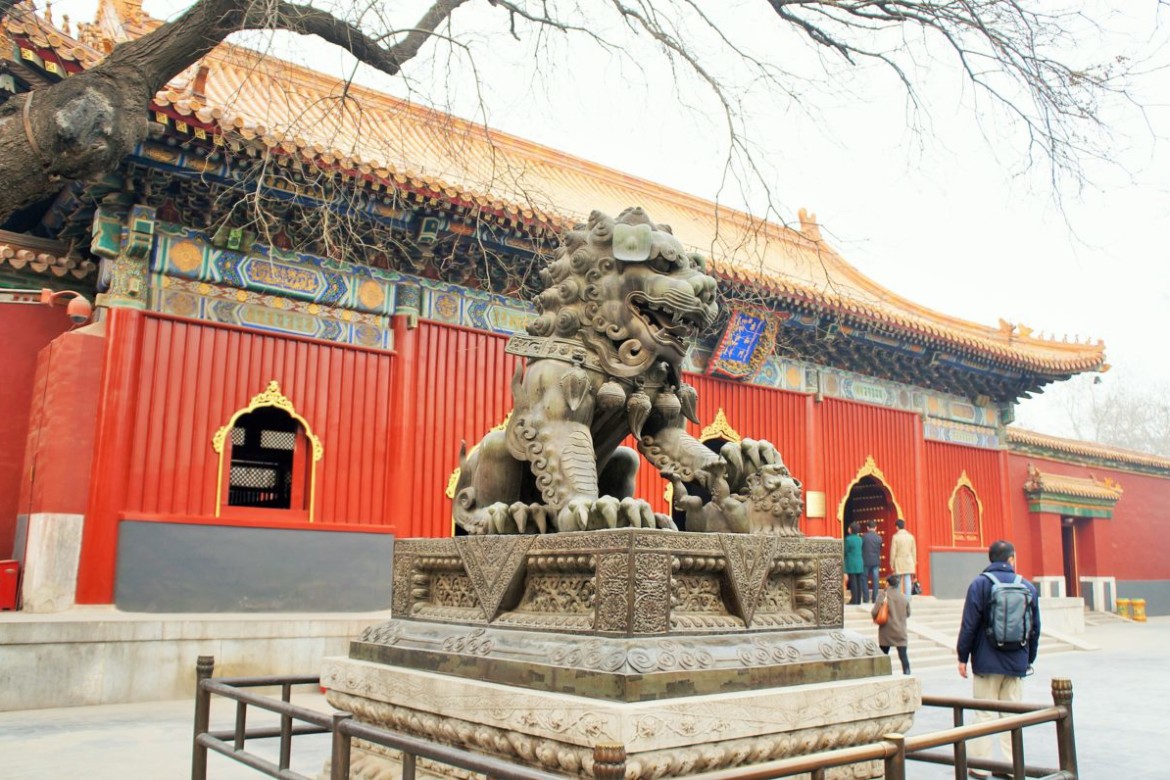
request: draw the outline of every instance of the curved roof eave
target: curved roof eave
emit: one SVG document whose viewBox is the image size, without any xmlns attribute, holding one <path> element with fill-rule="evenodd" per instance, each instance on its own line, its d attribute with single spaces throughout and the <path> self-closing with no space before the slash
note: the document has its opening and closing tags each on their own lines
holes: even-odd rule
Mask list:
<svg viewBox="0 0 1170 780">
<path fill-rule="evenodd" d="M 630 204 L 642 204 L 657 221 L 669 223 L 684 244 L 713 258 L 712 267 L 719 276 L 758 288 L 777 297 L 905 338 L 1048 377 L 1105 369 L 1103 344 L 1070 343 L 1035 337 L 1028 328 L 1003 322 L 996 329 L 946 315 L 898 296 L 859 272 L 825 242 L 814 219 L 801 212 L 799 229 L 771 222 L 478 124 L 230 44 L 223 44 L 172 80 L 155 98 L 156 106 L 277 151 L 396 186 L 410 188 L 505 217 L 543 231 L 561 229 L 584 220 L 592 208 L 619 210 Z M 101 60 L 101 51 L 73 40 L 43 21 L 5 20 L 5 27 L 88 67 Z M 142 14 L 138 0 L 102 0 L 99 21 L 89 33 L 121 38 L 143 34 L 158 23 Z"/>
</svg>

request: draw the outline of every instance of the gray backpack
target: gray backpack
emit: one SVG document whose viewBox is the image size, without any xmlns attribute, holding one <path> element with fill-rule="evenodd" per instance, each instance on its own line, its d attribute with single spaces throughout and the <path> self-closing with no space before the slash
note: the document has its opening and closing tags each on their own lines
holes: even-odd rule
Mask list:
<svg viewBox="0 0 1170 780">
<path fill-rule="evenodd" d="M 989 572 L 982 573 L 993 583 L 987 609 L 987 635 L 999 649 L 1009 649 L 1027 646 L 1033 630 L 1033 591 L 1018 574 L 1009 582 L 1002 581 Z"/>
</svg>

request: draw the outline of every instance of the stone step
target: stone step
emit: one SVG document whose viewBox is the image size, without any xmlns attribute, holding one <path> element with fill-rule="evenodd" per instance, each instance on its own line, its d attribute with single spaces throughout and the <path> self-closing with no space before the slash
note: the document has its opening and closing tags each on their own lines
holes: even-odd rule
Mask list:
<svg viewBox="0 0 1170 780">
<path fill-rule="evenodd" d="M 941 600 L 922 596 L 914 598 L 911 604 L 912 612 L 907 624 L 909 634 L 909 650 L 912 668 L 936 668 L 955 664 L 957 660 L 954 645 L 961 627 L 963 606 L 963 600 Z M 846 605 L 844 612 L 844 626 L 875 642 L 878 635 L 878 627 L 872 623 L 870 612 L 872 605 Z M 1077 647 L 1053 636 L 1042 633 L 1038 650 L 1042 656 L 1074 651 Z"/>
<path fill-rule="evenodd" d="M 1131 619 L 1125 618 L 1115 613 L 1095 611 L 1086 608 L 1084 620 L 1086 624 L 1091 626 L 1112 625 L 1123 623 L 1133 623 Z"/>
</svg>

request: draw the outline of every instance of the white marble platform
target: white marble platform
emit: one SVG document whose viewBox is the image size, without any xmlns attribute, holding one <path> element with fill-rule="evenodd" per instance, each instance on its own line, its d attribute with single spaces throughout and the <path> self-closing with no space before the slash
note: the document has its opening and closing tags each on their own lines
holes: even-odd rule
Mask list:
<svg viewBox="0 0 1170 780">
<path fill-rule="evenodd" d="M 626 778 L 670 777 L 874 741 L 889 732 L 907 732 L 921 703 L 921 687 L 914 677 L 883 677 L 628 703 L 532 690 L 338 657 L 324 659 L 321 684 L 328 689 L 328 701 L 336 708 L 354 713 L 361 721 L 555 771 L 591 776 L 593 746 L 600 743 L 623 743 L 628 754 Z M 374 777 L 386 769 L 376 754 L 359 752 L 354 758 L 355 778 Z"/>
</svg>

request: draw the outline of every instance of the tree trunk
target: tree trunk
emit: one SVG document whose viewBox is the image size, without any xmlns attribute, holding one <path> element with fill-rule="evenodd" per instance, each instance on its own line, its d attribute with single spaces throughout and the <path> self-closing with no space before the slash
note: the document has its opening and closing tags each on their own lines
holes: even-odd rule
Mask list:
<svg viewBox="0 0 1170 780">
<path fill-rule="evenodd" d="M 44 88 L 12 98 L 0 108 L 0 170 L 11 173 L 0 191 L 0 223 L 21 208 L 51 195 L 63 180 L 90 180 L 107 174 L 146 137 L 148 122 L 146 108 L 151 98 L 169 79 L 202 57 L 240 25 L 242 0 L 202 0 L 176 21 L 115 49 L 100 65 Z"/>
<path fill-rule="evenodd" d="M 389 46 L 327 12 L 281 0 L 199 0 L 180 18 L 117 48 L 98 66 L 31 93 L 13 98 L 0 108 L 0 172 L 8 173 L 6 186 L 0 189 L 0 225 L 19 209 L 51 195 L 62 180 L 90 180 L 110 173 L 145 138 L 148 122 L 145 109 L 157 91 L 182 70 L 201 59 L 231 33 L 245 29 L 283 29 L 317 37 L 351 51 L 359 60 L 394 76 L 464 0 L 435 0 L 406 35 Z"/>
</svg>

